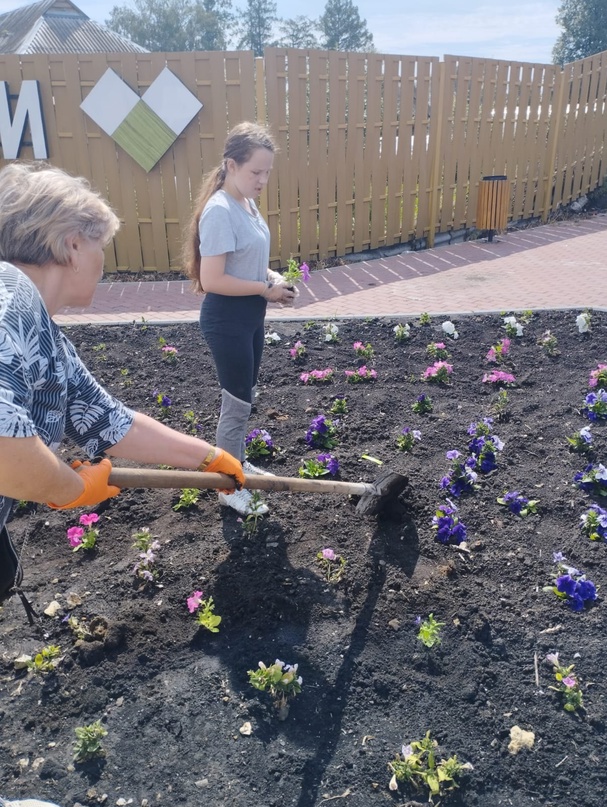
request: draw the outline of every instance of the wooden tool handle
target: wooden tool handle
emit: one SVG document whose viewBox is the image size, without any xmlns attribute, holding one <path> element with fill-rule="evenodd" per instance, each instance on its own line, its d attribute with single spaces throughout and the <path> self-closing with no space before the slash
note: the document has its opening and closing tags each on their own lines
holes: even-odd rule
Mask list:
<svg viewBox="0 0 607 807">
<path fill-rule="evenodd" d="M 123 488 L 185 488 L 226 490 L 235 488 L 233 479 L 223 474 L 192 471 L 146 469 L 147 468 L 119 468 L 113 467 L 108 483 Z M 252 490 L 330 493 L 361 496 L 374 490 L 372 485 L 365 483 L 352 483 L 339 481 L 256 475 L 245 475 L 245 487 Z"/>
</svg>

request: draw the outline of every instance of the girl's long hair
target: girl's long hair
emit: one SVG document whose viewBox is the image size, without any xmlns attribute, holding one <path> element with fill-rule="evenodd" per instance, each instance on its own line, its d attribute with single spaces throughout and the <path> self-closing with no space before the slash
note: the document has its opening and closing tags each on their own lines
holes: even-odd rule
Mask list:
<svg viewBox="0 0 607 807">
<path fill-rule="evenodd" d="M 194 212 L 184 238 L 183 259 L 184 271 L 191 280 L 195 291 L 200 293 L 204 292 L 200 279 L 200 247 L 199 224 L 202 213 L 211 196 L 223 187 L 226 177 L 228 159 L 233 159 L 237 165 L 242 165 L 248 161 L 255 150 L 261 147 L 275 153 L 275 144 L 269 132 L 264 126 L 251 122 L 243 122 L 234 127 L 229 133 L 224 146 L 222 162 L 204 176 L 201 188 L 195 203 Z"/>
</svg>

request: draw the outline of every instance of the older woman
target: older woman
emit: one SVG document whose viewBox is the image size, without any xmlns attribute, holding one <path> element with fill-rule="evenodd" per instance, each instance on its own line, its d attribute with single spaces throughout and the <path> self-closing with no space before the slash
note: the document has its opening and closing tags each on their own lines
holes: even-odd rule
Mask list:
<svg viewBox="0 0 607 807">
<path fill-rule="evenodd" d="M 57 458 L 55 451 L 65 434 L 79 446 L 90 459 L 103 454 L 149 464 L 168 464 L 178 468 L 220 472 L 233 476 L 238 487 L 245 482 L 241 463 L 230 454 L 199 439 L 174 430 L 141 413 L 131 411 L 102 388 L 84 366 L 72 345 L 52 319 L 63 306 L 88 306 L 103 271 L 104 249 L 120 226 L 117 217 L 84 179 L 72 177 L 54 167 L 13 163 L 0 171 L 0 598 L 14 591 L 20 596 L 32 621 L 32 609 L 20 588 L 22 572 L 19 556 L 5 527 L 15 500 L 42 502 L 56 509 L 87 507 L 117 495 L 121 491 L 107 482 L 112 468 L 108 458 L 97 464 L 75 462 L 71 467 Z"/>
</svg>

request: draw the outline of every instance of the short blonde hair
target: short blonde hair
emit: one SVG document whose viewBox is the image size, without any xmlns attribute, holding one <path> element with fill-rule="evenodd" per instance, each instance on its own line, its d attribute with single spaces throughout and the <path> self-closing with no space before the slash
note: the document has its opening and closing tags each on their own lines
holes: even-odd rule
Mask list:
<svg viewBox="0 0 607 807">
<path fill-rule="evenodd" d="M 77 235 L 108 244 L 120 226 L 119 220 L 108 204 L 93 190 L 86 179 L 72 176 L 58 168 L 44 164 L 12 162 L 0 170 L 0 260 L 42 266 L 51 262 L 66 266 L 69 261 L 69 239 Z"/>
</svg>

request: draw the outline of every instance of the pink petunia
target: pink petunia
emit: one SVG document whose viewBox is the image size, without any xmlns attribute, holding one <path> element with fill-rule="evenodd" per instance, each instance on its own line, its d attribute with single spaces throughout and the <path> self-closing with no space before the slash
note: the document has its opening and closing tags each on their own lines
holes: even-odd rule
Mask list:
<svg viewBox="0 0 607 807">
<path fill-rule="evenodd" d="M 85 532 L 83 528 L 75 526 L 67 529 L 67 537 L 71 547 L 76 548 L 82 544 L 82 538 Z"/>
<path fill-rule="evenodd" d="M 333 561 L 337 558 L 336 554 L 332 548 L 324 548 L 321 553 L 323 558 L 329 561 Z"/>
<path fill-rule="evenodd" d="M 487 361 L 494 363 L 497 361 L 497 355 L 495 347 L 492 346 L 487 353 L 486 356 Z"/>
<path fill-rule="evenodd" d="M 190 613 L 194 613 L 200 605 L 202 601 L 203 595 L 203 591 L 194 591 L 191 596 L 187 598 L 187 606 Z"/>
<path fill-rule="evenodd" d="M 90 527 L 93 524 L 99 521 L 99 515 L 95 513 L 89 514 L 84 514 L 80 516 L 79 521 L 80 524 L 86 527 Z"/>
<path fill-rule="evenodd" d="M 576 679 L 572 676 L 568 676 L 562 679 L 562 683 L 567 687 L 571 688 L 576 687 L 577 683 Z"/>
<path fill-rule="evenodd" d="M 304 262 L 305 263 L 301 264 L 300 269 L 302 273 L 302 278 L 303 282 L 308 282 L 310 278 L 310 270 L 308 265 Z"/>
<path fill-rule="evenodd" d="M 509 373 L 503 371 L 495 370 L 490 373 L 487 373 L 483 375 L 482 383 L 500 383 L 511 384 L 516 383 L 515 376 Z"/>
</svg>

